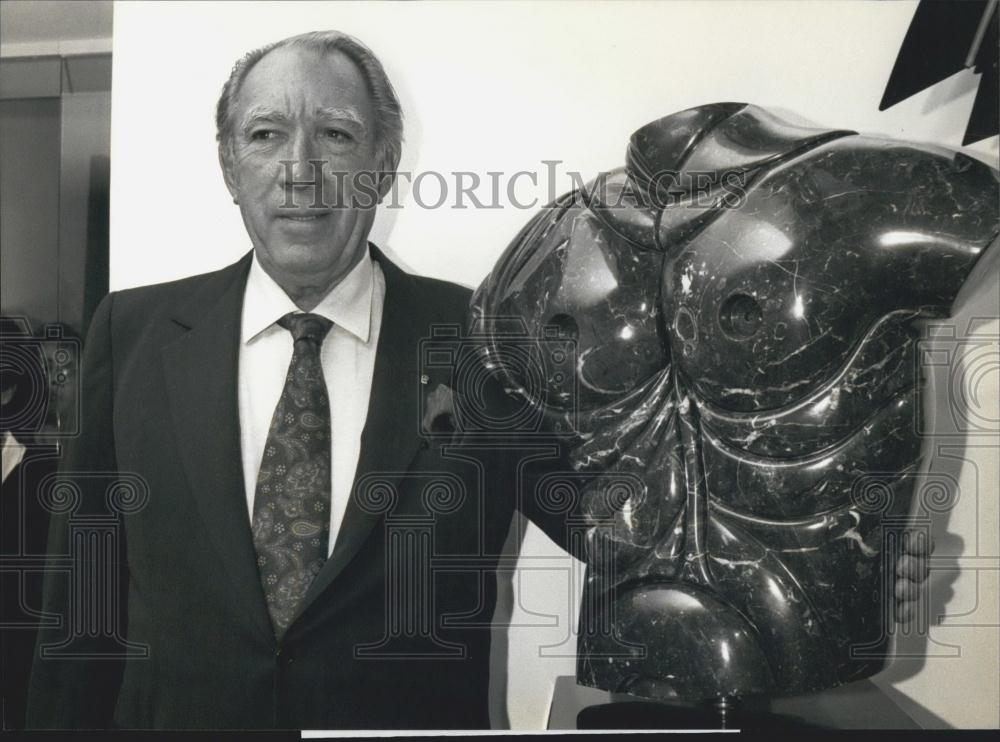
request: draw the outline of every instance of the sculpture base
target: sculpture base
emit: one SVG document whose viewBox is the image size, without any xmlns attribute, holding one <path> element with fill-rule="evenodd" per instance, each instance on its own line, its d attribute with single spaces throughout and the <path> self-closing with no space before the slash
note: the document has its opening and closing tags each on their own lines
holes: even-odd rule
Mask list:
<svg viewBox="0 0 1000 742">
<path fill-rule="evenodd" d="M 814 730 L 825 728 L 793 716 L 771 712 L 768 702 L 756 700 L 745 702 L 739 699 L 720 699 L 714 702 L 694 703 L 643 701 L 622 701 L 586 707 L 577 714 L 576 729 L 738 729 L 742 730 L 763 729 Z"/>
<path fill-rule="evenodd" d="M 741 722 L 747 724 L 744 728 L 777 729 L 918 729 L 922 726 L 882 689 L 870 680 L 862 680 L 812 694 L 792 697 L 752 698 L 741 699 L 741 709 L 726 709 L 725 728 L 734 729 Z M 719 709 L 696 704 L 650 701 L 624 694 L 614 694 L 577 684 L 573 676 L 560 676 L 556 681 L 547 726 L 548 730 L 599 729 L 720 729 Z M 926 716 L 930 713 L 914 705 L 914 711 Z"/>
</svg>

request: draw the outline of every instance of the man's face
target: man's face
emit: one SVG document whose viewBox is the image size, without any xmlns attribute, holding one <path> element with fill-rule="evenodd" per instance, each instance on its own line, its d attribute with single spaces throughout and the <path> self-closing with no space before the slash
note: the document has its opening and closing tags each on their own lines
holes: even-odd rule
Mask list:
<svg viewBox="0 0 1000 742">
<path fill-rule="evenodd" d="M 365 248 L 378 197 L 370 186 L 371 177 L 351 177 L 360 172 L 373 173 L 376 169 L 375 122 L 373 105 L 363 76 L 351 60 L 339 52 L 324 55 L 306 50 L 283 48 L 270 52 L 250 70 L 236 98 L 232 151 L 221 158 L 228 188 L 239 204 L 242 217 L 262 266 L 274 277 L 318 287 L 338 280 L 352 267 Z"/>
</svg>

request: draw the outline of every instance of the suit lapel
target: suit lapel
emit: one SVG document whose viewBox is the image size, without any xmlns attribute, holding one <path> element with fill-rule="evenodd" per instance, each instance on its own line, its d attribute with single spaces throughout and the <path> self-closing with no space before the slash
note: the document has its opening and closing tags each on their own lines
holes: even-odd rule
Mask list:
<svg viewBox="0 0 1000 742">
<path fill-rule="evenodd" d="M 243 295 L 252 253 L 210 278 L 173 319 L 182 333 L 161 352 L 176 440 L 190 486 L 223 568 L 233 586 L 240 613 L 252 616 L 257 627 L 273 643 L 274 635 L 260 583 L 244 489 L 238 407 L 238 363 Z M 419 416 L 420 372 L 419 343 L 433 319 L 424 308 L 427 303 L 413 277 L 400 270 L 373 245 L 370 250 L 384 272 L 386 288 L 370 398 L 353 489 L 331 556 L 308 590 L 299 611 L 300 615 L 334 580 L 351 561 L 385 514 L 365 499 L 365 487 L 374 483 L 395 490 L 422 442 Z"/>
<path fill-rule="evenodd" d="M 423 440 L 420 434 L 418 408 L 420 385 L 419 343 L 432 319 L 422 311 L 427 302 L 421 300 L 415 279 L 396 267 L 372 244 L 370 251 L 381 267 L 385 277 L 386 289 L 368 412 L 361 439 L 360 454 L 352 491 L 331 556 L 311 585 L 300 608 L 299 614 L 326 589 L 351 561 L 384 515 L 384 510 L 377 507 L 367 490 L 373 484 L 395 490 Z"/>
<path fill-rule="evenodd" d="M 244 291 L 251 258 L 249 253 L 241 261 L 211 277 L 174 316 L 174 322 L 186 331 L 163 349 L 162 356 L 176 440 L 186 474 L 200 513 L 219 555 L 220 563 L 234 588 L 238 612 L 252 617 L 258 628 L 273 642 L 274 636 L 258 574 L 243 480 L 238 401 L 238 368 L 241 318 Z"/>
</svg>

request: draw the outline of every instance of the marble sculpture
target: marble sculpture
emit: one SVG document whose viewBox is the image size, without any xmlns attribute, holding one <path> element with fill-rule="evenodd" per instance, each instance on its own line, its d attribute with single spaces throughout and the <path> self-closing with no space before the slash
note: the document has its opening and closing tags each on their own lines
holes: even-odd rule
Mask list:
<svg viewBox="0 0 1000 742">
<path fill-rule="evenodd" d="M 991 167 L 961 153 L 830 129 L 802 128 L 754 105 L 721 102 L 674 113 L 634 132 L 624 166 L 561 198 L 531 219 L 474 295 L 472 335 L 479 338 L 481 361 L 499 374 L 508 393 L 540 413 L 542 428 L 566 435 L 575 476 L 562 482 L 579 494 L 588 569 L 579 636 L 578 680 L 583 684 L 655 698 L 695 699 L 807 692 L 872 675 L 885 665 L 892 573 L 901 530 L 916 507 L 914 484 L 922 453 L 917 319 L 948 316 L 955 295 L 998 233 L 998 174 Z M 537 365 L 511 364 L 527 337 L 535 339 Z"/>
</svg>

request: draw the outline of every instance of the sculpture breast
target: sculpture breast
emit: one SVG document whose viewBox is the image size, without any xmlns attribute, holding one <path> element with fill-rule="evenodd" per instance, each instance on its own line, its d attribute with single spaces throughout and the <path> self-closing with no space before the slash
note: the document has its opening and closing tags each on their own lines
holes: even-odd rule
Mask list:
<svg viewBox="0 0 1000 742">
<path fill-rule="evenodd" d="M 916 318 L 946 316 L 962 283 L 998 233 L 998 173 L 963 154 L 832 130 L 798 128 L 753 105 L 725 103 L 696 107 L 653 122 L 632 135 L 625 166 L 562 198 L 534 218 L 509 247 L 473 298 L 474 333 L 482 339 L 481 360 L 500 372 L 508 391 L 537 408 L 546 426 L 570 436 L 573 477 L 585 526 L 588 572 L 580 626 L 578 680 L 602 688 L 665 699 L 812 691 L 873 674 L 884 666 L 895 544 L 915 505 L 913 487 L 921 453 Z M 574 347 L 573 372 L 541 351 L 535 374 L 504 363 L 509 335 L 500 328 L 513 320 L 539 344 L 557 339 Z"/>
</svg>

